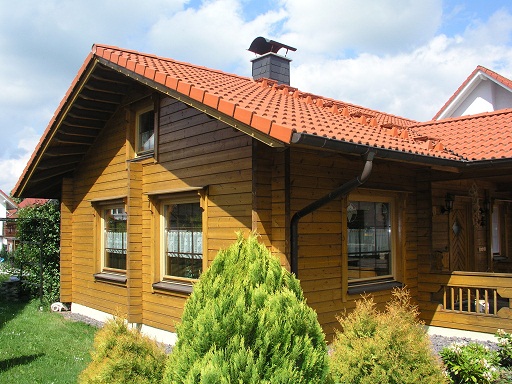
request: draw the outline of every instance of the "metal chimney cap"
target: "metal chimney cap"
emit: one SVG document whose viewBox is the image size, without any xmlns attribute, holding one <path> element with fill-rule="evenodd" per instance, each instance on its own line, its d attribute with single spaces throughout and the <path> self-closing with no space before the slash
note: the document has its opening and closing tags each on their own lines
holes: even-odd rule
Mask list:
<svg viewBox="0 0 512 384">
<path fill-rule="evenodd" d="M 294 51 L 298 50 L 295 48 L 260 36 L 253 40 L 248 50 L 257 54 L 262 55 L 270 52 L 277 53 L 281 48 L 285 48 L 287 50 Z"/>
</svg>

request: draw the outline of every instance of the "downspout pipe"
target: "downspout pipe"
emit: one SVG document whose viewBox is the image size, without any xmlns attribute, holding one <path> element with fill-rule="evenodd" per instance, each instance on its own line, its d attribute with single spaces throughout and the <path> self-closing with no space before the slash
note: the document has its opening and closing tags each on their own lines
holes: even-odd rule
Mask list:
<svg viewBox="0 0 512 384">
<path fill-rule="evenodd" d="M 368 178 L 371 173 L 373 165 L 373 159 L 376 153 L 372 151 L 367 154 L 365 164 L 361 175 L 347 182 L 323 197 L 315 201 L 294 214 L 290 223 L 290 235 L 291 253 L 290 255 L 291 271 L 298 278 L 298 227 L 300 219 L 339 197 L 346 195 L 356 188 L 363 184 Z"/>
</svg>

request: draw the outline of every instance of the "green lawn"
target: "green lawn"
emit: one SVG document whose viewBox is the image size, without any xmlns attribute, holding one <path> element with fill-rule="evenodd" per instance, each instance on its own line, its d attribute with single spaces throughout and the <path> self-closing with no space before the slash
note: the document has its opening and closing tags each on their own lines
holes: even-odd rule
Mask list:
<svg viewBox="0 0 512 384">
<path fill-rule="evenodd" d="M 51 313 L 47 310 L 39 311 L 39 301 L 34 301 L 30 303 L 6 303 L 0 302 L 0 383 L 7 384 L 42 383 L 46 384 L 69 383 L 76 383 L 79 373 L 88 365 L 94 336 L 97 329 L 88 325 L 67 320 L 57 313 Z"/>
</svg>

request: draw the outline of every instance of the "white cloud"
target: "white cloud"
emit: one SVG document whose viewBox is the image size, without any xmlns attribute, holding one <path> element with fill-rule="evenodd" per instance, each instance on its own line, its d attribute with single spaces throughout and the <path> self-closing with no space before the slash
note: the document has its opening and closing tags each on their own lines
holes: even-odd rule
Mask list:
<svg viewBox="0 0 512 384">
<path fill-rule="evenodd" d="M 512 22 L 508 22 L 512 16 L 505 12 L 500 11 L 489 18 L 485 23 L 481 22 L 475 27 L 467 29 L 464 34 L 453 37 L 441 35 L 434 37 L 426 44 L 408 52 L 384 55 L 372 54 L 360 54 L 350 59 L 328 60 L 312 60 L 292 68 L 292 84 L 303 90 L 410 118 L 421 120 L 430 120 L 471 72 L 479 65 L 483 65 L 506 76 L 512 75 L 512 51 L 504 45 L 500 45 L 504 38 L 498 40 L 496 35 L 509 36 L 512 30 Z"/>
<path fill-rule="evenodd" d="M 18 142 L 17 146 L 19 154 L 10 158 L 0 159 L 0 189 L 4 191 L 6 194 L 10 194 L 20 176 L 25 168 L 39 140 L 40 135 L 30 128 L 22 130 L 21 134 L 22 138 Z"/>
<path fill-rule="evenodd" d="M 158 22 L 154 24 L 149 32 L 150 45 L 161 55 L 166 55 L 178 60 L 183 60 L 200 65 L 227 70 L 243 66 L 249 68 L 247 49 L 254 38 L 261 35 L 267 35 L 274 24 L 284 19 L 285 15 L 284 11 L 269 11 L 261 14 L 253 20 L 244 20 L 242 5 L 239 0 L 218 0 L 216 1 L 206 1 L 197 9 L 189 8 L 161 18 Z"/>
<path fill-rule="evenodd" d="M 295 45 L 309 54 L 319 55 L 336 58 L 344 57 L 351 52 L 380 53 L 403 52 L 426 42 L 432 37 L 440 26 L 442 15 L 442 0 L 345 0 L 341 1 L 335 0 L 323 1 L 320 6 L 318 2 L 307 0 L 282 0 L 281 3 L 286 10 L 289 16 L 283 28 L 283 39 L 287 39 L 289 44 Z"/>
</svg>

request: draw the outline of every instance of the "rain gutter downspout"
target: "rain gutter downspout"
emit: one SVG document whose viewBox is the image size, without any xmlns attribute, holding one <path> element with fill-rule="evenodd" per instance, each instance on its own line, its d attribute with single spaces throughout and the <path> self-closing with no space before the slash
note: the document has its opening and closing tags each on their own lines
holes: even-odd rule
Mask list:
<svg viewBox="0 0 512 384">
<path fill-rule="evenodd" d="M 291 253 L 290 255 L 291 271 L 298 278 L 298 225 L 301 218 L 309 214 L 337 198 L 346 195 L 356 188 L 363 184 L 369 176 L 372 170 L 375 152 L 371 151 L 367 153 L 365 164 L 361 175 L 347 182 L 323 197 L 307 206 L 294 214 L 291 220 L 290 227 L 290 233 Z"/>
</svg>

